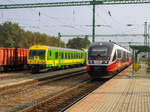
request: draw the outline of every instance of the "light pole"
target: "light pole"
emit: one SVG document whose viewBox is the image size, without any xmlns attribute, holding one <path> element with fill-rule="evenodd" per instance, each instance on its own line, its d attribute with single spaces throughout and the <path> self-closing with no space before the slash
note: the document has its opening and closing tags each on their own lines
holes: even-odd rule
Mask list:
<svg viewBox="0 0 150 112">
<path fill-rule="evenodd" d="M 95 41 L 95 0 L 93 0 L 93 15 L 92 28 L 92 43 L 96 42 Z"/>
<path fill-rule="evenodd" d="M 58 47 L 61 47 L 61 33 L 59 31 L 58 36 Z"/>
<path fill-rule="evenodd" d="M 149 43 L 150 45 L 150 39 L 149 41 L 150 37 L 150 25 L 148 25 L 148 46 L 150 46 Z"/>
</svg>

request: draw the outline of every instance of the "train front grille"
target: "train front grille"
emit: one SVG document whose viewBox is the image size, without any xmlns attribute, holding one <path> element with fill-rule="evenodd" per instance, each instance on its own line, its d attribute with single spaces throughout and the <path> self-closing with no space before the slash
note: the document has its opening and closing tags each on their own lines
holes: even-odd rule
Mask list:
<svg viewBox="0 0 150 112">
<path fill-rule="evenodd" d="M 99 72 L 104 73 L 102 72 L 107 72 L 107 67 L 105 66 L 92 66 L 90 67 L 91 71 L 95 72 Z"/>
</svg>

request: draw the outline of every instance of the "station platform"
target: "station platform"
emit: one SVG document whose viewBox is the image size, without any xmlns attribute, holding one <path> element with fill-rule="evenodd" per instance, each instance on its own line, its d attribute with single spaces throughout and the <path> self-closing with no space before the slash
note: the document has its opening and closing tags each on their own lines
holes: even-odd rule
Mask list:
<svg viewBox="0 0 150 112">
<path fill-rule="evenodd" d="M 100 87 L 84 98 L 71 107 L 67 110 L 64 112 L 150 112 L 150 73 L 147 73 L 146 70 L 146 65 L 144 64 L 142 64 L 140 70 L 133 74 L 132 71 L 132 66 L 129 67 L 120 73 L 112 79 L 111 79 L 104 84 Z"/>
</svg>

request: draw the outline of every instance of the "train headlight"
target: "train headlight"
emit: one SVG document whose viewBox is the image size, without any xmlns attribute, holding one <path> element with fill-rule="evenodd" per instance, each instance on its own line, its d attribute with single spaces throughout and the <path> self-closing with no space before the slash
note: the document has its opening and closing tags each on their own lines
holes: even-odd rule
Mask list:
<svg viewBox="0 0 150 112">
<path fill-rule="evenodd" d="M 90 64 L 91 62 L 89 59 L 88 63 Z"/>
<path fill-rule="evenodd" d="M 30 60 L 27 62 L 30 64 L 32 64 L 32 61 Z"/>
<path fill-rule="evenodd" d="M 45 61 L 41 60 L 41 64 L 45 64 Z"/>
<path fill-rule="evenodd" d="M 94 62 L 91 60 L 89 60 L 88 63 L 91 64 Z"/>
</svg>

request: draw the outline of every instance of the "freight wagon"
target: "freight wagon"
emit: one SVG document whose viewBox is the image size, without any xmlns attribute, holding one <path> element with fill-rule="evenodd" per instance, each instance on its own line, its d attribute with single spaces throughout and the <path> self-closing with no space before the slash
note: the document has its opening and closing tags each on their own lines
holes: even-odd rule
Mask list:
<svg viewBox="0 0 150 112">
<path fill-rule="evenodd" d="M 24 66 L 25 64 L 26 66 L 27 62 L 28 49 L 20 48 L 0 48 L 0 68 L 4 70 L 5 71 L 11 70 L 15 70 L 22 69 Z"/>
</svg>

